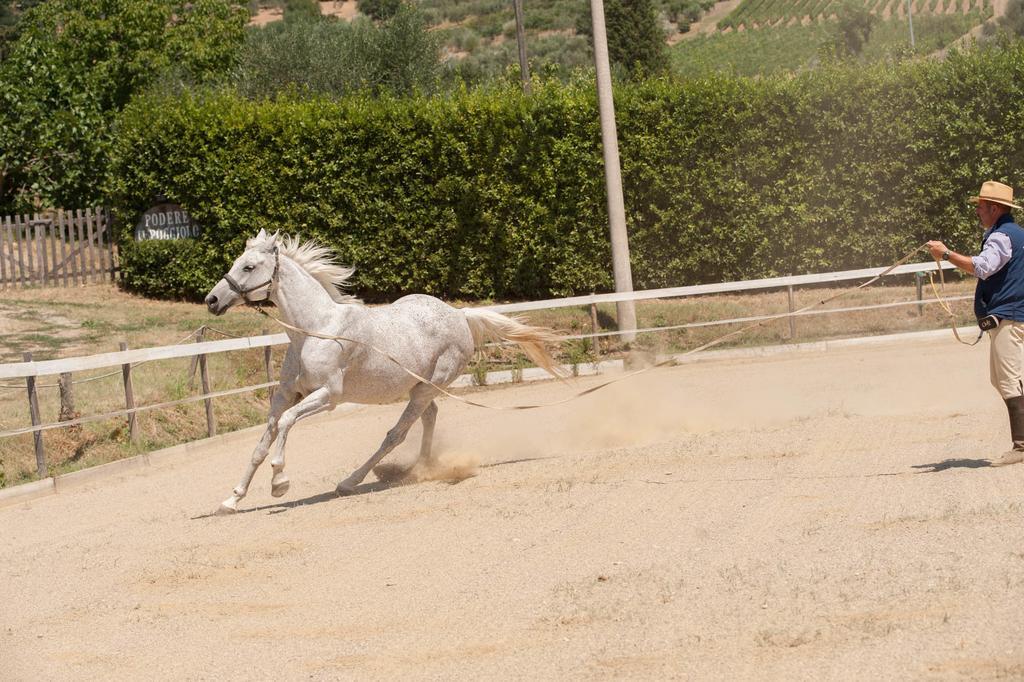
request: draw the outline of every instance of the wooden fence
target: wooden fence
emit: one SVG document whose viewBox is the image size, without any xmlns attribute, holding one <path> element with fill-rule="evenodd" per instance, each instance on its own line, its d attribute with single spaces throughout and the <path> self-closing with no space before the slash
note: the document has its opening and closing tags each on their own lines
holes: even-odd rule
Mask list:
<svg viewBox="0 0 1024 682">
<path fill-rule="evenodd" d="M 120 351 L 74 358 L 34 361 L 31 353 L 25 353 L 23 363 L 0 363 L 0 380 L 25 379 L 31 425 L 0 431 L 0 439 L 33 432 L 38 477 L 49 475 L 42 434 L 49 430 L 69 427 L 88 422 L 124 418 L 128 420 L 128 431 L 133 441 L 137 438 L 136 414 L 145 411 L 163 409 L 176 405 L 200 401 L 205 403 L 208 436 L 217 432 L 212 399 L 278 386 L 271 373 L 271 347 L 290 343 L 289 337 L 283 333 L 205 342 L 202 327 L 194 343 L 130 350 L 122 343 Z M 599 303 L 692 296 L 731 292 L 777 289 L 869 278 L 882 273 L 887 268 L 868 269 L 609 294 L 601 294 L 531 302 L 485 306 L 481 309 L 511 313 L 571 306 L 591 305 L 592 333 L 566 336 L 565 339 L 592 339 L 596 358 L 599 353 L 597 338 L 623 334 L 622 331 L 599 332 L 595 305 Z M 65 396 L 73 383 L 71 374 L 90 370 L 120 367 L 124 386 L 125 409 L 70 419 L 60 418 L 58 422 L 43 423 L 39 410 L 36 378 L 43 376 L 61 376 L 62 415 Z M 135 405 L 131 371 L 138 363 L 192 357 L 202 382 L 202 394 L 155 404 Z M 257 348 L 263 348 L 267 382 L 233 389 L 211 392 L 205 358 L 209 354 Z M 789 300 L 789 312 L 775 315 L 694 322 L 674 326 L 639 329 L 633 333 L 654 333 L 678 329 L 725 325 L 790 317 L 791 338 L 795 337 L 794 316 L 828 315 L 854 311 L 939 303 L 937 299 L 926 301 L 921 298 L 920 276 L 918 279 L 918 298 L 911 301 L 799 312 L 794 309 L 792 295 Z M 903 264 L 889 274 L 914 274 L 954 268 L 950 262 Z M 945 300 L 968 300 L 972 296 L 954 296 Z"/>
<path fill-rule="evenodd" d="M 0 364 L 0 379 L 25 378 L 31 427 L 17 428 L 0 432 L 0 438 L 33 432 L 38 477 L 48 476 L 48 465 L 43 442 L 43 432 L 51 429 L 74 427 L 84 423 L 122 417 L 127 418 L 129 437 L 134 444 L 139 440 L 136 414 L 146 411 L 164 409 L 183 404 L 201 401 L 205 403 L 208 436 L 216 435 L 217 429 L 212 400 L 216 398 L 270 388 L 271 396 L 279 382 L 272 379 L 271 346 L 289 344 L 289 337 L 284 333 L 210 341 L 204 339 L 205 326 L 195 331 L 196 343 L 129 350 L 124 342 L 120 342 L 120 351 L 55 360 L 35 361 L 31 352 L 23 352 L 23 363 Z M 193 358 L 191 376 L 198 369 L 203 394 L 154 404 L 136 405 L 132 373 L 134 367 L 142 363 L 186 357 Z M 124 389 L 125 409 L 97 415 L 75 417 L 73 386 L 81 381 L 73 380 L 72 373 L 119 366 Z M 267 382 L 234 389 L 211 391 L 207 363 L 207 354 L 257 348 L 264 349 L 263 361 Z M 61 408 L 59 421 L 43 424 L 40 413 L 37 377 L 58 374 Z"/>
<path fill-rule="evenodd" d="M 118 269 L 116 247 L 112 238 L 110 213 L 105 209 L 94 208 L 82 210 L 59 210 L 42 214 L 7 216 L 0 219 L 0 289 L 31 286 L 76 286 L 81 284 L 114 281 Z"/>
</svg>

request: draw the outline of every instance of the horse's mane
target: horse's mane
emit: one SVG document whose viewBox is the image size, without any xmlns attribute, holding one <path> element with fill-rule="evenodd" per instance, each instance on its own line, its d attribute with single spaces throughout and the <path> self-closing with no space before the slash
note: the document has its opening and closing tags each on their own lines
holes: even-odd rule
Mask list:
<svg viewBox="0 0 1024 682">
<path fill-rule="evenodd" d="M 278 232 L 261 238 L 258 236 L 247 240 L 246 245 L 247 249 L 262 245 L 276 237 L 280 255 L 287 257 L 304 269 L 309 274 L 327 291 L 333 300 L 339 303 L 360 304 L 361 300 L 356 297 L 342 292 L 340 288 L 347 286 L 351 277 L 356 272 L 354 268 L 341 265 L 334 261 L 335 255 L 328 247 L 323 246 L 312 240 L 303 241 L 300 237 L 290 235 L 278 236 Z"/>
</svg>

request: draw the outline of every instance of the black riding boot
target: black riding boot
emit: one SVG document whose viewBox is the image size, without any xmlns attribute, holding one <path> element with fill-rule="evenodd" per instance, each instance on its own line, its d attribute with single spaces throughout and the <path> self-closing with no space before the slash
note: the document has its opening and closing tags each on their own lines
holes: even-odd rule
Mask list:
<svg viewBox="0 0 1024 682">
<path fill-rule="evenodd" d="M 1013 448 L 999 457 L 992 460 L 990 465 L 998 467 L 1024 462 L 1024 397 L 1015 397 L 1005 400 L 1008 412 Z"/>
</svg>

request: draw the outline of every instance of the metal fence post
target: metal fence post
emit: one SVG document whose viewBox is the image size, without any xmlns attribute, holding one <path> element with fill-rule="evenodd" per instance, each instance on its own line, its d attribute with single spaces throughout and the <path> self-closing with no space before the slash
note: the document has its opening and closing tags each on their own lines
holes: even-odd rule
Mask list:
<svg viewBox="0 0 1024 682">
<path fill-rule="evenodd" d="M 48 470 L 44 448 L 42 432 L 37 430 L 33 432 L 34 447 L 37 467 L 37 475 L 41 478 L 45 478 L 48 474 Z M 33 426 L 39 426 L 41 423 L 36 387 L 35 376 L 26 377 L 31 422 Z M 32 362 L 33 356 L 32 352 L 23 352 L 23 358 L 25 362 Z"/>
<path fill-rule="evenodd" d="M 597 307 L 596 303 L 591 303 L 590 310 L 593 337 L 592 338 L 592 345 L 595 362 L 600 358 L 600 344 L 598 335 L 599 329 Z"/>
</svg>

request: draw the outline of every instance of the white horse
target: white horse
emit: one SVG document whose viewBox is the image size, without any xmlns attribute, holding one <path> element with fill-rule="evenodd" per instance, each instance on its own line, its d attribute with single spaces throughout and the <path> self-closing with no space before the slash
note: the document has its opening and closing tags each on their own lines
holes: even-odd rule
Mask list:
<svg viewBox="0 0 1024 682">
<path fill-rule="evenodd" d="M 431 444 L 437 409 L 434 398 L 463 371 L 477 347 L 489 339 L 516 341 L 532 361 L 557 376 L 556 363 L 542 344 L 559 340 L 552 330 L 528 326 L 515 319 L 485 310 L 456 309 L 429 295 L 409 295 L 388 306 L 372 308 L 339 291 L 355 270 L 335 264 L 331 251 L 312 242 L 261 232 L 247 242 L 245 251 L 204 299 L 210 312 L 219 316 L 238 303 L 273 302 L 285 324 L 321 336 L 344 337 L 353 341 L 318 338 L 286 327 L 290 340 L 282 368 L 279 388 L 273 394 L 267 427 L 238 486 L 217 513 L 234 513 L 276 438 L 271 494 L 281 497 L 290 485 L 284 473 L 284 448 L 289 431 L 297 420 L 334 408 L 339 403 L 383 404 L 410 396 L 406 408 L 377 451 L 365 463 L 337 485 L 338 495 L 351 494 L 378 462 L 403 441 L 414 422 L 421 418 L 423 429 L 419 458 L 425 464 L 431 464 Z M 400 364 L 431 383 L 414 379 Z"/>
</svg>

